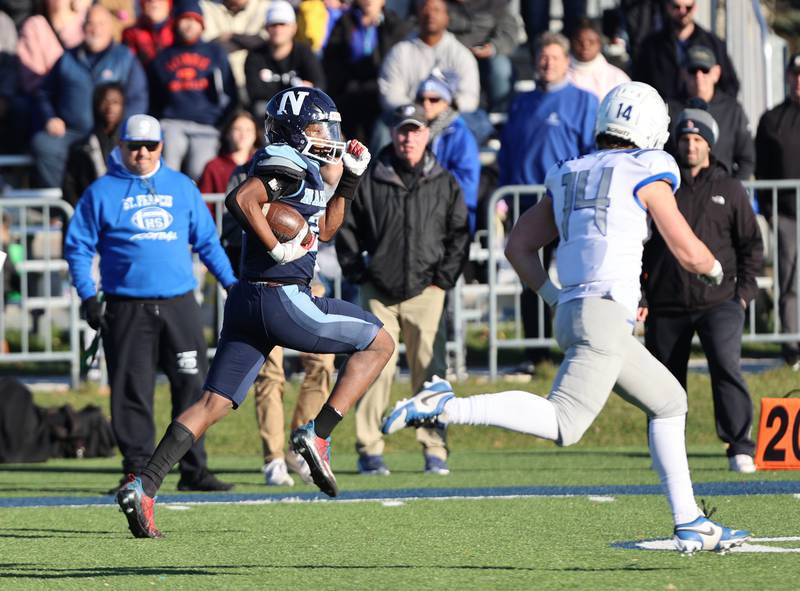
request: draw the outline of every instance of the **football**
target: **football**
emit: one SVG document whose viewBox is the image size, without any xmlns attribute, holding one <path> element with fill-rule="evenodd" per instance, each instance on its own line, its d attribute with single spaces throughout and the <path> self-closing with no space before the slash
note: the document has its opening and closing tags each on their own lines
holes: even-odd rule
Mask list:
<svg viewBox="0 0 800 591">
<path fill-rule="evenodd" d="M 302 228 L 305 222 L 301 214 L 295 209 L 289 205 L 279 202 L 273 202 L 268 204 L 268 209 L 265 205 L 266 212 L 265 217 L 269 225 L 279 242 L 283 243 L 292 240 Z M 305 246 L 313 237 L 310 231 L 301 243 Z"/>
</svg>

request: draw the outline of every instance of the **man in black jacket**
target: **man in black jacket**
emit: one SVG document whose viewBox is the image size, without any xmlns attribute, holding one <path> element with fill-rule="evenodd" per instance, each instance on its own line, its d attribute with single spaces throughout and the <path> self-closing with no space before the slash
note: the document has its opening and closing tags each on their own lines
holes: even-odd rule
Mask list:
<svg viewBox="0 0 800 591">
<path fill-rule="evenodd" d="M 724 42 L 715 35 L 699 26 L 694 20 L 697 9 L 697 0 L 664 0 L 667 20 L 663 29 L 651 34 L 643 40 L 634 64 L 633 79 L 647 83 L 655 87 L 664 99 L 680 98 L 686 94 L 686 80 L 685 71 L 688 49 L 695 45 L 702 45 L 711 49 L 721 67 L 721 76 L 717 88 L 736 98 L 739 88 L 739 82 L 731 60 L 727 53 Z"/>
<path fill-rule="evenodd" d="M 800 179 L 800 77 L 800 53 L 794 53 L 788 62 L 786 72 L 789 94 L 784 102 L 763 114 L 760 120 L 756 137 L 756 150 L 757 156 L 756 175 L 757 179 Z M 779 305 L 781 326 L 784 333 L 798 333 L 799 329 L 797 306 L 797 262 L 796 221 L 797 197 L 795 189 L 784 189 L 777 192 L 777 216 L 773 211 L 773 196 L 771 191 L 760 191 L 758 197 L 761 210 L 778 234 L 778 247 L 777 258 L 780 295 Z M 800 371 L 800 342 L 783 343 L 783 358 L 794 371 Z"/>
<path fill-rule="evenodd" d="M 643 259 L 643 277 L 644 293 L 648 308 L 640 312 L 640 319 L 646 319 L 645 342 L 647 347 L 675 376 L 685 388 L 692 337 L 696 331 L 708 360 L 715 412 L 717 434 L 728 446 L 729 468 L 737 472 L 754 472 L 754 443 L 750 436 L 753 413 L 750 395 L 740 370 L 741 340 L 746 306 L 755 297 L 757 290 L 756 279 L 763 262 L 762 241 L 748 197 L 740 182 L 732 178 L 710 153 L 719 134 L 717 124 L 708 112 L 698 109 L 685 109 L 678 119 L 678 160 L 681 166 L 681 183 L 676 195 L 679 209 L 695 233 L 710 249 L 721 263 L 725 276 L 721 286 L 710 286 L 681 268 L 656 229 L 645 249 Z"/>
<path fill-rule="evenodd" d="M 669 100 L 668 104 L 671 121 L 676 122 L 679 115 L 685 107 L 706 103 L 708 111 L 716 121 L 720 130 L 719 138 L 714 146 L 713 153 L 718 162 L 724 165 L 734 178 L 747 181 L 753 174 L 755 169 L 755 148 L 749 123 L 743 107 L 734 97 L 718 89 L 717 85 L 721 75 L 721 68 L 712 50 L 701 45 L 689 48 L 686 70 L 688 74 L 687 87 L 687 95 L 680 100 Z M 675 143 L 677 137 L 674 132 L 665 149 L 675 156 L 677 149 Z"/>
<path fill-rule="evenodd" d="M 441 167 L 427 147 L 430 134 L 424 112 L 419 106 L 407 105 L 394 112 L 391 144 L 383 149 L 356 193 L 356 197 L 337 236 L 336 247 L 343 273 L 348 280 L 361 285 L 362 306 L 377 316 L 397 343 L 402 332 L 414 393 L 435 374 L 444 375 L 446 371 L 445 331 L 441 329 L 446 291 L 454 286 L 467 259 L 469 236 L 467 211 L 461 190 L 455 178 Z M 389 474 L 383 459 L 384 443 L 380 429 L 383 414 L 388 404 L 398 356 L 396 350 L 379 377 L 359 402 L 356 411 L 356 448 L 359 454 L 358 469 L 362 474 Z M 447 474 L 447 451 L 443 430 L 419 428 L 416 436 L 423 446 L 426 473 Z"/>
</svg>

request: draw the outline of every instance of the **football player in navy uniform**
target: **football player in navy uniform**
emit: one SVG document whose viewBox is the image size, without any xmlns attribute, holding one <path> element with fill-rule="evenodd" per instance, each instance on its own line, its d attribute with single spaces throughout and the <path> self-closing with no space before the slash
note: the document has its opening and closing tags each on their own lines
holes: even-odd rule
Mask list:
<svg viewBox="0 0 800 591">
<path fill-rule="evenodd" d="M 248 178 L 227 195 L 226 206 L 244 231 L 240 279 L 228 297 L 219 345 L 200 400 L 173 420 L 140 477 L 130 476 L 128 484 L 116 495 L 134 537 L 162 537 L 153 519 L 154 497 L 168 471 L 209 427 L 241 404 L 273 345 L 301 351 L 350 354 L 327 401 L 315 419 L 291 433 L 291 447 L 307 460 L 314 483 L 329 496 L 337 495 L 336 481 L 329 464 L 330 432 L 378 376 L 394 350 L 394 342 L 375 316 L 346 301 L 311 296 L 309 285 L 314 269 L 318 239 L 330 241 L 343 221 L 347 201 L 351 200 L 370 159 L 369 151 L 355 139 L 346 144 L 341 135 L 340 116 L 333 101 L 323 92 L 313 88 L 295 87 L 276 94 L 267 104 L 265 126 L 269 145 L 254 156 Z M 280 244 L 265 218 L 265 210 L 277 200 L 294 208 L 306 220 L 298 235 L 289 241 Z M 325 182 L 336 187 L 328 200 L 324 188 Z M 310 231 L 313 239 L 302 243 Z"/>
</svg>

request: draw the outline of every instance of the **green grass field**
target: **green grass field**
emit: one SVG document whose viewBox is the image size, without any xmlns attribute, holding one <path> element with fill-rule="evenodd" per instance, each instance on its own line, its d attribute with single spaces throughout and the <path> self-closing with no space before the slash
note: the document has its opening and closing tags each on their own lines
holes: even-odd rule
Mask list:
<svg viewBox="0 0 800 591">
<path fill-rule="evenodd" d="M 800 541 L 757 542 L 773 551 L 699 555 L 687 558 L 672 552 L 622 548 L 621 544 L 670 537 L 671 523 L 666 502 L 661 495 L 612 494 L 597 498 L 579 494 L 573 496 L 346 502 L 313 502 L 242 504 L 162 504 L 157 510 L 157 523 L 167 536 L 164 540 L 133 540 L 116 506 L 0 508 L 0 589 L 315 589 L 430 588 L 453 589 L 704 589 L 747 590 L 800 589 Z M 351 416 L 335 432 L 333 465 L 342 491 L 490 487 L 557 487 L 658 484 L 646 452 L 644 419 L 638 411 L 614 398 L 582 443 L 568 450 L 496 429 L 453 429 L 450 435 L 452 474 L 443 477 L 422 475 L 422 459 L 411 431 L 389 438 L 386 457 L 393 474 L 388 477 L 363 477 L 356 475 Z M 119 458 L 96 460 L 60 460 L 38 465 L 0 465 L 0 501 L 14 497 L 67 496 L 96 499 L 118 479 Z M 236 485 L 236 493 L 311 493 L 312 487 L 268 489 L 261 482 L 259 449 L 251 400 L 208 434 L 211 467 Z M 750 483 L 800 480 L 796 472 L 767 472 L 741 476 L 728 472 L 722 445 L 715 438 L 707 376 L 691 374 L 688 436 L 693 477 L 697 485 L 726 482 Z M 797 494 L 704 496 L 718 511 L 716 517 L 728 525 L 751 529 L 757 538 L 800 538 L 800 498 Z M 796 386 L 797 375 L 783 369 L 748 377 L 755 398 L 782 394 Z M 456 386 L 459 395 L 509 387 L 545 392 L 554 368 L 549 367 L 531 384 L 498 384 L 493 387 L 470 382 Z M 92 392 L 36 395 L 39 404 L 107 404 L 107 400 Z M 165 391 L 161 388 L 157 408 L 160 428 L 165 425 L 169 409 Z M 178 475 L 168 477 L 161 495 L 174 494 Z M 396 383 L 394 397 L 406 395 L 407 383 Z M 296 384 L 289 384 L 287 402 L 295 397 Z"/>
</svg>

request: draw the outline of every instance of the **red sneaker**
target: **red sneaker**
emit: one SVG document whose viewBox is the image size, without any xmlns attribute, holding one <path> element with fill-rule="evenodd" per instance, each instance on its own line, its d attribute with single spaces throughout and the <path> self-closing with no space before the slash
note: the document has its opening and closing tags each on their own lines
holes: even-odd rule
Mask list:
<svg viewBox="0 0 800 591">
<path fill-rule="evenodd" d="M 156 528 L 154 521 L 154 513 L 155 499 L 146 495 L 142 486 L 141 479 L 132 474 L 128 474 L 128 483 L 120 489 L 116 496 L 116 500 L 127 519 L 130 531 L 137 538 L 163 538 L 163 534 Z"/>
<path fill-rule="evenodd" d="M 317 436 L 314 430 L 314 422 L 312 421 L 292 431 L 290 439 L 291 448 L 302 456 L 306 461 L 310 470 L 313 481 L 323 493 L 334 498 L 339 493 L 335 477 L 330 467 L 330 438 L 324 439 Z"/>
</svg>

